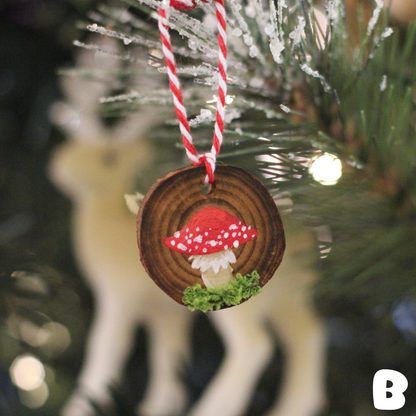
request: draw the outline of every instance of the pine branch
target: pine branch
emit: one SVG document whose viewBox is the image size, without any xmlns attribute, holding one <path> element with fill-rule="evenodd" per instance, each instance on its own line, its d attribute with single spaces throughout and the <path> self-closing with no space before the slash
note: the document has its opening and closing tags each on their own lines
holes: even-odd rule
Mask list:
<svg viewBox="0 0 416 416">
<path fill-rule="evenodd" d="M 404 278 L 412 274 L 400 266 L 402 259 L 413 245 L 416 216 L 416 184 L 414 163 L 416 156 L 415 126 L 412 120 L 415 110 L 414 91 L 416 80 L 414 66 L 416 25 L 410 26 L 402 43 L 398 33 L 390 28 L 380 0 L 375 0 L 373 13 L 362 13 L 356 32 L 352 33 L 341 0 L 327 1 L 325 9 L 326 23 L 318 22 L 317 11 L 306 0 L 271 1 L 267 4 L 253 0 L 242 4 L 231 0 L 227 2 L 229 36 L 229 93 L 231 98 L 227 106 L 229 117 L 224 145 L 218 159 L 238 161 L 243 164 L 253 161 L 279 204 L 279 199 L 290 205 L 292 219 L 315 225 L 329 224 L 335 237 L 324 262 L 325 271 L 319 293 L 366 293 L 369 297 L 371 284 L 379 282 L 379 289 L 386 300 L 412 290 L 412 283 Z M 200 4 L 200 8 L 186 13 L 174 12 L 170 24 L 181 79 L 196 146 L 202 150 L 209 148 L 215 98 L 216 77 L 216 25 L 209 23 L 213 16 L 213 6 Z M 139 46 L 160 49 L 160 43 L 154 20 L 148 19 L 144 23 L 134 15 L 147 14 L 151 19 L 158 2 L 151 0 L 125 0 L 126 8 L 100 8 L 100 26 L 111 20 L 111 33 L 100 29 L 107 34 L 120 38 L 128 52 Z M 170 107 L 171 103 L 167 87 L 143 92 L 133 87 L 133 91 L 106 98 L 102 101 L 108 112 L 140 111 L 140 106 L 154 103 Z M 311 175 L 310 165 L 325 152 L 335 155 L 343 161 L 343 175 L 336 185 L 329 187 L 319 184 Z M 150 71 L 165 71 L 162 61 L 153 56 Z M 396 275 L 398 291 L 385 292 L 392 275 Z M 408 269 L 416 273 L 416 261 L 411 257 L 405 259 Z M 135 61 L 128 59 L 130 70 L 135 71 Z M 363 18 L 366 14 L 371 15 L 368 22 Z"/>
</svg>

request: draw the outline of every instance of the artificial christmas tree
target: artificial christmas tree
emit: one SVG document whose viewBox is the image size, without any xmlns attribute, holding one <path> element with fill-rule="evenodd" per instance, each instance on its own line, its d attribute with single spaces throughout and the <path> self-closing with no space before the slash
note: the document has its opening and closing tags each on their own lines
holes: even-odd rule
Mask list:
<svg viewBox="0 0 416 416">
<path fill-rule="evenodd" d="M 259 177 L 273 194 L 286 223 L 305 224 L 316 231 L 320 256 L 320 277 L 312 292 L 329 328 L 328 403 L 327 414 L 376 414 L 371 401 L 371 378 L 380 367 L 400 370 L 409 380 L 405 407 L 397 412 L 406 416 L 414 412 L 414 347 L 416 320 L 414 295 L 415 257 L 415 123 L 415 25 L 399 29 L 389 27 L 388 13 L 380 1 L 359 8 L 354 18 L 355 4 L 330 1 L 316 10 L 311 1 L 293 1 L 226 3 L 229 31 L 228 58 L 229 66 L 223 146 L 217 160 L 244 167 Z M 163 84 L 148 91 L 128 82 L 138 71 L 150 74 L 167 71 L 163 63 L 155 12 L 160 3 L 148 0 L 142 3 L 129 0 L 122 3 L 101 4 L 84 28 L 117 38 L 124 50 L 114 54 L 126 65 L 110 75 L 123 80 L 116 92 L 102 99 L 102 115 L 111 121 L 156 104 L 152 112 L 164 111 L 171 106 L 169 89 Z M 210 4 L 201 3 L 194 11 L 172 13 L 170 23 L 175 53 L 193 135 L 198 148 L 209 149 L 213 117 L 211 105 L 216 103 L 218 81 L 215 22 Z M 152 130 L 151 141 L 167 152 L 169 162 L 178 161 L 183 150 L 177 139 L 177 126 L 173 113 L 166 123 Z M 268 379 L 257 387 L 246 414 L 259 415 L 270 405 L 273 382 Z M 190 391 L 201 389 L 201 366 L 195 366 L 197 355 L 187 376 Z M 138 46 L 148 52 L 149 68 L 144 71 L 132 53 Z M 164 175 L 162 159 L 167 156 L 162 151 L 159 161 L 147 170 L 154 178 Z M 76 69 L 70 75 L 100 78 L 97 74 Z M 93 50 L 101 47 L 82 38 L 77 44 Z M 214 351 L 200 345 L 199 354 L 212 358 Z M 38 279 L 48 277 L 44 271 Z"/>
</svg>

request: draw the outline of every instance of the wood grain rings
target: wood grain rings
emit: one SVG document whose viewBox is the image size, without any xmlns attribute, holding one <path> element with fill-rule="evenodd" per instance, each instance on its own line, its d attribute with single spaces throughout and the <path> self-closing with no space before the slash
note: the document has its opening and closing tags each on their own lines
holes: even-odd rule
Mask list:
<svg viewBox="0 0 416 416">
<path fill-rule="evenodd" d="M 258 234 L 256 238 L 233 250 L 237 260 L 232 266 L 234 273 L 248 274 L 255 270 L 260 276 L 260 286 L 264 286 L 273 275 L 282 260 L 285 247 L 285 239 L 282 221 L 274 201 L 265 187 L 259 180 L 243 169 L 226 165 L 217 165 L 215 173 L 215 182 L 208 193 L 203 193 L 202 186 L 206 173 L 205 166 L 183 168 L 173 172 L 156 181 L 146 195 L 141 205 L 137 219 L 137 235 L 141 258 L 144 267 L 149 275 L 161 289 L 181 305 L 184 289 L 197 283 L 204 287 L 200 271 L 192 268 L 189 259 L 189 255 L 171 250 L 162 241 L 184 227 L 199 210 L 208 207 L 221 208 L 257 230 Z"/>
</svg>

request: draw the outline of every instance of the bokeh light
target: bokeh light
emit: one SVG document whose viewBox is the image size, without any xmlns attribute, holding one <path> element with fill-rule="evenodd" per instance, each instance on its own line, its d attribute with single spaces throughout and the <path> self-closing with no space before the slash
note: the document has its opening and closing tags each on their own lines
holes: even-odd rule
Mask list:
<svg viewBox="0 0 416 416">
<path fill-rule="evenodd" d="M 51 105 L 49 109 L 49 118 L 51 122 L 69 134 L 75 132 L 79 127 L 81 122 L 80 115 L 68 105 L 60 101 L 58 101 Z"/>
<path fill-rule="evenodd" d="M 22 355 L 17 357 L 13 362 L 10 368 L 10 372 L 11 378 L 14 384 L 18 387 L 23 390 L 30 391 L 38 389 L 44 381 L 45 375 L 45 369 L 42 363 L 36 358 L 30 355 Z"/>
<path fill-rule="evenodd" d="M 31 409 L 41 408 L 46 402 L 49 396 L 49 390 L 47 385 L 44 381 L 35 389 L 30 391 L 24 390 L 19 390 L 19 397 L 22 404 Z"/>
<path fill-rule="evenodd" d="M 332 185 L 336 184 L 342 175 L 342 165 L 340 160 L 334 155 L 327 153 L 325 153 L 312 160 L 309 170 L 309 172 L 313 177 L 316 181 L 324 185 Z"/>
</svg>

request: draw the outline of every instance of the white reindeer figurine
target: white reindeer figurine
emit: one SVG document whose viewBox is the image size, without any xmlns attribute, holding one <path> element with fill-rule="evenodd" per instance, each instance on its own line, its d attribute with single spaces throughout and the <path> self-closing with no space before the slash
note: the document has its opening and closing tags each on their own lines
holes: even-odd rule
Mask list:
<svg viewBox="0 0 416 416">
<path fill-rule="evenodd" d="M 146 397 L 140 408 L 141 414 L 155 416 L 181 413 L 186 397 L 178 376 L 184 352 L 188 344 L 187 339 L 188 321 L 192 312 L 177 304 L 163 293 L 146 274 L 142 266 L 136 242 L 135 219 L 125 204 L 124 195 L 131 190 L 138 170 L 146 167 L 150 159 L 149 147 L 139 137 L 152 125 L 152 118 L 147 114 L 127 118 L 117 127 L 110 129 L 103 126 L 97 113 L 98 99 L 106 93 L 101 83 L 90 82 L 77 78 L 67 78 L 65 90 L 72 108 L 80 113 L 81 125 L 70 134 L 70 140 L 61 145 L 53 154 L 49 170 L 51 181 L 73 200 L 72 229 L 75 253 L 81 269 L 93 291 L 96 306 L 95 315 L 88 341 L 85 360 L 78 382 L 79 387 L 61 413 L 65 416 L 85 416 L 92 413 L 89 403 L 89 398 L 100 404 L 109 403 L 109 386 L 118 380 L 131 348 L 136 327 L 141 323 L 147 326 L 150 338 L 150 380 Z M 83 52 L 80 57 L 82 65 L 92 67 L 91 53 Z M 111 48 L 107 40 L 106 49 Z"/>
<path fill-rule="evenodd" d="M 146 274 L 140 262 L 136 243 L 135 218 L 125 207 L 124 194 L 132 191 L 135 174 L 152 160 L 150 148 L 138 139 L 152 124 L 152 118 L 144 114 L 127 119 L 117 128 L 110 131 L 102 126 L 96 112 L 98 97 L 104 94 L 102 84 L 87 83 L 80 79 L 69 78 L 65 88 L 70 105 L 79 112 L 82 108 L 80 126 L 70 134 L 70 140 L 57 149 L 51 160 L 50 175 L 53 182 L 73 200 L 73 236 L 75 252 L 81 268 L 91 287 L 96 301 L 95 317 L 88 342 L 85 360 L 78 382 L 79 386 L 63 410 L 61 416 L 86 416 L 92 413 L 89 403 L 90 398 L 100 404 L 110 402 L 109 385 L 119 379 L 132 344 L 135 327 L 140 324 L 147 325 L 150 337 L 150 379 L 146 396 L 139 408 L 141 416 L 164 416 L 181 415 L 186 401 L 186 396 L 179 379 L 179 364 L 187 351 L 191 312 L 176 303 L 160 290 Z M 323 379 L 325 340 L 323 325 L 312 307 L 307 290 L 315 278 L 307 254 L 312 252 L 309 238 L 288 235 L 286 255 L 275 277 L 266 285 L 262 294 L 237 307 L 213 313 L 210 316 L 226 347 L 226 353 L 222 364 L 203 396 L 190 412 L 192 416 L 239 416 L 244 412 L 257 381 L 273 352 L 272 336 L 265 328 L 266 323 L 271 323 L 280 337 L 286 354 L 287 368 L 281 395 L 270 416 L 313 416 L 322 405 L 324 396 Z M 81 53 L 81 63 L 91 67 L 90 54 Z"/>
</svg>

